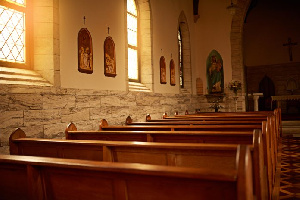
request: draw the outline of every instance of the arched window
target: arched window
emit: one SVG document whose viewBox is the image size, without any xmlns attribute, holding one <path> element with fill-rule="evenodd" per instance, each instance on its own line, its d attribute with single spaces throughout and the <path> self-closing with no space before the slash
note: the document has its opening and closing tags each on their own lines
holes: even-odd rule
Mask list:
<svg viewBox="0 0 300 200">
<path fill-rule="evenodd" d="M 181 30 L 179 26 L 178 33 L 178 48 L 179 64 L 179 77 L 180 81 L 179 79 L 180 87 L 183 88 L 184 88 L 184 84 L 183 71 L 183 56 L 182 45 L 182 41 Z"/>
<path fill-rule="evenodd" d="M 138 55 L 138 14 L 136 5 L 135 0 L 127 0 L 127 26 L 128 46 L 128 77 L 130 81 L 139 81 L 139 76 Z"/>
<path fill-rule="evenodd" d="M 29 45 L 29 32 L 27 32 L 30 20 L 28 9 L 28 1 L 24 0 L 5 0 L 0 2 L 0 62 L 2 66 L 21 67 L 23 68 L 29 65 L 29 47 L 32 45 Z"/>
<path fill-rule="evenodd" d="M 180 91 L 183 93 L 192 93 L 192 78 L 191 57 L 190 36 L 187 20 L 186 17 L 183 11 L 182 11 L 179 16 L 178 23 L 178 41 L 179 51 L 178 49 L 179 55 L 179 67 L 180 87 Z"/>
</svg>

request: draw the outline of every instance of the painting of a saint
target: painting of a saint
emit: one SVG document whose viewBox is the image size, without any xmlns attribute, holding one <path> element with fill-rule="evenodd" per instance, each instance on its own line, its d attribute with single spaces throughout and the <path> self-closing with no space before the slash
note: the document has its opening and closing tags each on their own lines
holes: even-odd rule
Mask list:
<svg viewBox="0 0 300 200">
<path fill-rule="evenodd" d="M 222 58 L 220 55 L 216 50 L 213 50 L 209 55 L 207 59 L 206 65 L 207 73 L 207 86 L 208 92 L 209 94 L 216 93 L 223 93 L 224 91 L 224 81 L 223 62 Z"/>
<path fill-rule="evenodd" d="M 170 64 L 170 84 L 173 86 L 175 86 L 176 82 L 175 73 L 175 63 L 173 59 L 171 59 Z"/>
<path fill-rule="evenodd" d="M 164 56 L 161 56 L 160 61 L 160 82 L 161 84 L 165 84 L 167 83 L 166 78 L 166 65 Z"/>
<path fill-rule="evenodd" d="M 111 37 L 107 37 L 105 40 L 104 45 L 104 73 L 106 76 L 115 77 L 116 75 L 116 67 L 115 50 L 115 46 L 114 42 Z"/>
<path fill-rule="evenodd" d="M 92 38 L 89 32 L 86 28 L 83 28 L 79 31 L 78 36 L 78 71 L 84 73 L 93 73 L 93 53 L 92 42 Z"/>
</svg>

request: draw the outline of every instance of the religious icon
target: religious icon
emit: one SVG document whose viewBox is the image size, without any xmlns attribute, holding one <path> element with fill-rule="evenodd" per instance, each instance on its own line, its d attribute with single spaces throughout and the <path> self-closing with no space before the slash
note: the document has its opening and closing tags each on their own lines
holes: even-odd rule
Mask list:
<svg viewBox="0 0 300 200">
<path fill-rule="evenodd" d="M 89 32 L 86 28 L 83 28 L 79 31 L 78 36 L 78 71 L 83 73 L 87 73 L 89 74 L 93 73 L 93 53 L 92 42 L 92 38 Z"/>
<path fill-rule="evenodd" d="M 109 35 L 105 40 L 104 43 L 104 72 L 105 76 L 115 77 L 116 75 L 116 68 L 115 51 L 115 44 L 113 40 Z"/>
<path fill-rule="evenodd" d="M 160 61 L 160 82 L 161 84 L 165 84 L 167 83 L 166 78 L 166 65 L 164 56 L 161 56 Z"/>
<path fill-rule="evenodd" d="M 176 82 L 175 75 L 175 63 L 173 59 L 171 59 L 170 64 L 170 84 L 173 86 L 175 86 Z"/>
<path fill-rule="evenodd" d="M 223 62 L 222 58 L 220 55 L 216 50 L 213 50 L 209 55 L 206 62 L 207 76 L 207 86 L 208 92 L 209 94 L 214 93 L 223 93 L 224 91 L 224 81 Z"/>
</svg>

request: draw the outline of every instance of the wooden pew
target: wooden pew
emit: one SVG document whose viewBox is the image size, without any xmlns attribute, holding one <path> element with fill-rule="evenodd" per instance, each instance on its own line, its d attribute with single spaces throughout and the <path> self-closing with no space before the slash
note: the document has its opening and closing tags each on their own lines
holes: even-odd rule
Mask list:
<svg viewBox="0 0 300 200">
<path fill-rule="evenodd" d="M 150 115 L 146 115 L 146 122 L 131 122 L 131 118 L 126 119 L 127 124 L 136 125 L 145 125 L 148 123 L 153 126 L 156 125 L 174 126 L 184 124 L 197 125 L 204 124 L 218 124 L 219 121 L 221 125 L 222 124 L 226 124 L 228 120 L 236 120 L 238 115 L 239 121 L 229 121 L 238 124 L 247 123 L 250 116 L 254 120 L 248 123 L 262 122 L 267 121 L 265 125 L 262 127 L 263 133 L 267 134 L 264 138 L 265 149 L 269 149 L 264 153 L 268 153 L 266 162 L 268 167 L 268 185 L 270 186 L 269 190 L 272 191 L 274 187 L 277 161 L 278 153 L 278 141 L 280 138 L 280 109 L 276 109 L 275 111 L 256 112 L 230 113 L 210 113 L 190 115 L 176 116 L 169 118 L 165 115 L 164 119 L 152 121 Z M 212 118 L 207 118 L 210 116 Z M 265 141 L 268 140 L 268 142 Z"/>
<path fill-rule="evenodd" d="M 234 132 L 247 131 L 253 131 L 254 129 L 258 129 L 262 130 L 263 134 L 269 135 L 263 139 L 268 139 L 270 144 L 268 151 L 272 152 L 268 155 L 272 157 L 269 161 L 273 163 L 268 163 L 268 166 L 271 166 L 277 159 L 275 158 L 277 154 L 277 150 L 272 144 L 276 143 L 277 137 L 276 139 L 276 134 L 272 128 L 268 126 L 270 128 L 263 128 L 261 124 L 247 124 L 243 125 L 239 124 L 220 124 L 208 125 L 204 124 L 200 125 L 176 125 L 172 124 L 164 125 L 139 125 L 131 126 L 127 125 L 123 126 L 113 126 L 109 125 L 105 119 L 102 119 L 100 123 L 99 130 L 102 131 L 117 131 L 115 132 L 122 131 L 175 131 L 173 132 L 182 131 L 230 131 Z M 270 177 L 273 177 L 272 183 L 275 181 L 275 172 L 273 169 L 272 171 L 268 171 L 268 173 L 271 173 Z M 268 116 L 267 119 L 268 124 L 271 123 L 273 116 Z"/>
<path fill-rule="evenodd" d="M 166 112 L 163 115 L 163 119 L 169 119 L 167 120 L 174 119 L 186 119 L 195 120 L 195 119 L 199 120 L 207 118 L 210 118 L 206 120 L 214 120 L 212 119 L 218 120 L 219 117 L 223 120 L 228 117 L 237 119 L 238 117 L 242 120 L 245 118 L 261 118 L 269 116 L 274 115 L 276 119 L 276 126 L 277 130 L 276 131 L 281 134 L 281 108 L 277 108 L 273 111 L 266 111 L 238 112 L 229 112 L 201 113 L 189 114 L 188 114 L 187 110 L 185 115 L 180 115 L 176 112 L 174 116 L 168 116 Z M 146 122 L 148 118 L 151 121 L 151 117 L 146 117 Z"/>
<path fill-rule="evenodd" d="M 237 121 L 239 117 L 242 121 L 245 118 L 260 118 L 267 117 L 273 115 L 275 116 L 275 124 L 276 130 L 275 130 L 278 135 L 278 137 L 281 136 L 282 131 L 281 124 L 281 108 L 277 108 L 273 111 L 254 111 L 248 112 L 250 111 L 244 112 L 230 112 L 200 113 L 190 114 L 186 111 L 185 115 L 178 115 L 177 111 L 173 117 L 169 116 L 165 112 L 163 115 L 163 119 L 171 120 L 174 119 L 180 119 L 199 120 L 203 119 L 210 120 L 217 120 L 221 119 L 224 120 L 228 117 L 233 118 Z M 146 122 L 148 118 L 150 121 L 152 117 L 146 117 Z"/>
<path fill-rule="evenodd" d="M 90 140 L 72 140 L 50 139 L 27 138 L 25 134 L 21 129 L 17 129 L 11 134 L 10 141 L 10 154 L 13 155 L 40 156 L 47 157 L 66 158 L 92 160 L 112 162 L 126 162 L 174 166 L 191 167 L 206 167 L 222 169 L 235 169 L 236 154 L 239 144 L 218 144 L 184 143 L 133 142 L 129 141 L 112 141 Z M 258 134 L 255 136 L 259 137 L 262 136 Z M 251 149 L 253 150 L 253 145 L 251 145 Z M 257 161 L 253 162 L 258 165 Z M 259 138 L 256 139 L 258 142 Z"/>
<path fill-rule="evenodd" d="M 253 145 L 253 158 L 255 159 L 253 168 L 255 169 L 254 173 L 255 189 L 255 194 L 258 196 L 257 199 L 267 199 L 268 194 L 266 178 L 267 168 L 267 162 L 265 165 L 264 161 L 268 161 L 268 159 L 264 159 L 264 155 L 263 142 L 260 130 L 256 130 L 251 132 L 243 132 L 239 133 L 235 132 L 228 132 L 198 131 L 186 132 L 178 131 L 174 132 L 170 131 L 119 131 L 121 132 L 113 131 L 77 131 L 76 125 L 71 122 L 65 132 L 67 139 L 76 140 L 85 140 L 89 139 L 98 140 L 123 141 L 137 141 L 152 142 L 177 143 L 181 142 L 188 143 L 203 143 L 226 144 L 246 144 Z"/>
<path fill-rule="evenodd" d="M 134 126 L 124 126 L 108 125 L 108 122 L 104 119 L 102 119 L 99 126 L 99 130 L 104 131 L 157 131 L 221 131 L 219 130 L 226 131 L 252 131 L 255 129 L 261 129 L 262 124 L 253 124 L 251 125 L 247 124 L 245 125 L 229 124 L 221 125 L 223 124 L 207 125 L 206 124 L 200 125 L 169 125 L 154 125 L 150 126 L 146 125 Z"/>
<path fill-rule="evenodd" d="M 171 117 L 160 119 L 152 119 L 151 115 L 147 113 L 145 122 L 157 122 L 176 121 L 192 121 L 194 124 L 194 121 L 259 121 L 266 120 L 266 118 L 265 116 L 259 117 L 234 117 L 236 116 L 228 117 L 190 117 Z"/>
<path fill-rule="evenodd" d="M 135 162 L 147 164 L 153 164 L 192 167 L 203 167 L 218 168 L 222 170 L 226 168 L 235 168 L 234 164 L 236 159 L 236 151 L 238 142 L 236 139 L 236 144 L 216 144 L 174 143 L 132 142 L 123 142 L 92 140 L 65 140 L 49 139 L 27 138 L 25 134 L 21 129 L 17 129 L 10 135 L 10 151 L 11 155 L 41 156 L 49 157 L 83 159 L 114 162 Z M 253 161 L 254 177 L 254 189 L 257 199 L 267 199 L 266 175 L 264 169 L 263 147 L 260 131 L 255 131 L 252 138 L 248 138 L 249 145 L 253 141 L 251 148 Z M 240 142 L 245 142 L 244 139 Z"/>
<path fill-rule="evenodd" d="M 26 199 L 87 199 L 91 200 L 98 199 L 112 199 L 123 200 L 128 199 L 135 200 L 146 199 L 169 200 L 186 199 L 184 200 L 206 199 L 253 200 L 252 175 L 252 167 L 249 146 L 240 146 L 235 170 L 230 169 L 218 170 L 206 168 L 193 168 L 162 166 L 131 163 L 116 163 L 81 160 L 24 156 L 0 155 L 0 178 L 1 176 L 0 188 L 1 198 L 13 200 Z"/>
<path fill-rule="evenodd" d="M 149 119 L 145 122 L 133 122 L 133 121 L 130 116 L 128 116 L 125 121 L 125 124 L 128 125 L 137 125 L 141 126 L 148 125 L 261 125 L 261 124 L 263 120 L 257 120 L 259 119 L 253 120 L 255 118 L 248 120 L 237 120 L 229 118 L 226 118 L 226 120 L 210 120 L 212 121 L 206 120 L 179 120 L 181 119 L 167 120 L 164 119 L 151 121 Z"/>
<path fill-rule="evenodd" d="M 253 131 L 234 132 L 210 131 L 154 131 L 79 131 L 75 130 L 71 131 L 67 128 L 65 132 L 66 136 L 66 139 L 75 140 L 94 140 L 117 141 L 129 141 L 152 142 L 177 143 L 212 143 L 235 144 L 252 144 L 253 136 Z M 71 126 L 74 124 L 70 124 Z"/>
</svg>

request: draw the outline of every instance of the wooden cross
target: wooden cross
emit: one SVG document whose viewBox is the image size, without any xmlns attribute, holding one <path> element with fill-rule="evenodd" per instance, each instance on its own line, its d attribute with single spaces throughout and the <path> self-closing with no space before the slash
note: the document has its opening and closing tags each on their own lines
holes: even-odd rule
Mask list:
<svg viewBox="0 0 300 200">
<path fill-rule="evenodd" d="M 110 27 L 108 27 L 108 35 L 109 33 Z"/>
<path fill-rule="evenodd" d="M 289 36 L 288 41 L 289 42 L 282 45 L 284 46 L 288 46 L 289 55 L 290 59 L 290 61 L 293 61 L 292 50 L 292 46 L 294 46 L 298 44 L 297 42 L 291 42 L 291 38 Z"/>
<path fill-rule="evenodd" d="M 83 17 L 84 21 L 84 26 L 85 24 L 86 16 L 85 18 L 85 16 Z"/>
</svg>

